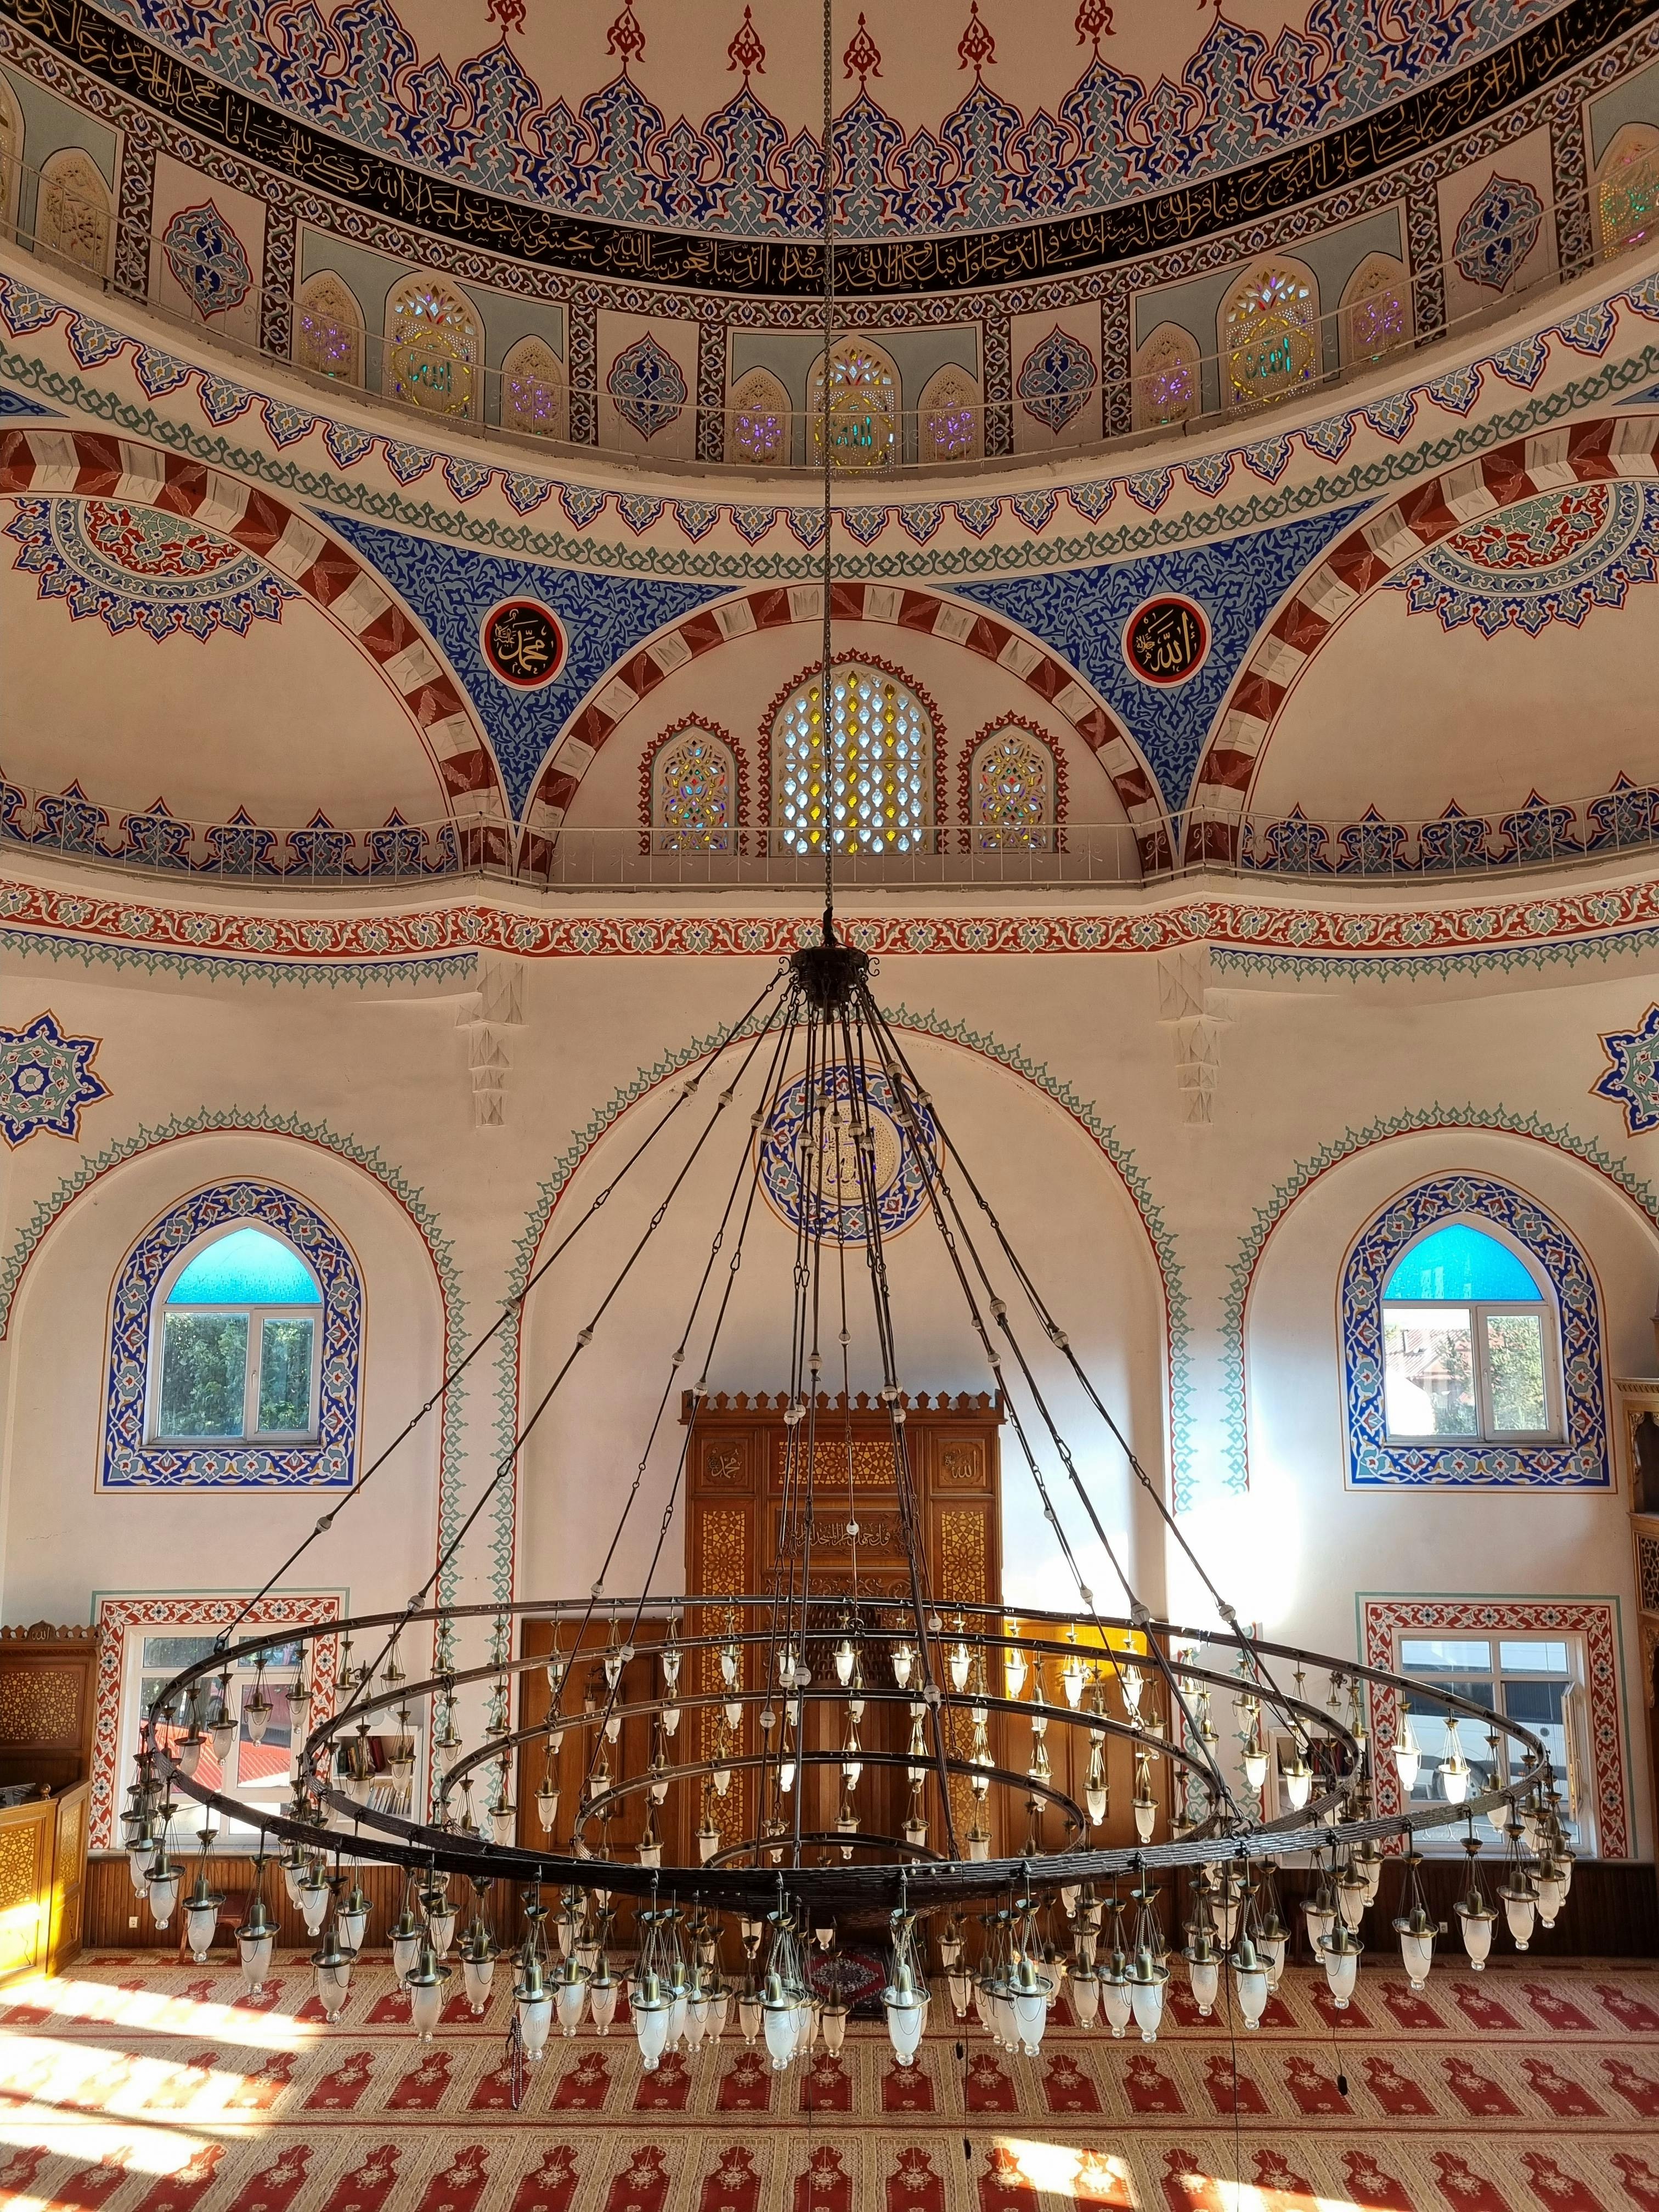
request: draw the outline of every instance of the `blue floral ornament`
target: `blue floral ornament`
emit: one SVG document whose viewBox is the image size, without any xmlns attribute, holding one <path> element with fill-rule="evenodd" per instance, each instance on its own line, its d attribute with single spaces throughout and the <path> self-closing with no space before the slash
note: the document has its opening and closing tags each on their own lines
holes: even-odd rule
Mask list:
<svg viewBox="0 0 1659 2212">
<path fill-rule="evenodd" d="M 1630 1031 L 1602 1034 L 1599 1039 L 1610 1065 L 1591 1086 L 1591 1092 L 1623 1108 L 1626 1130 L 1632 1135 L 1644 1133 L 1659 1126 L 1659 1005 L 1650 1006 L 1638 1027 Z"/>
<path fill-rule="evenodd" d="M 108 1087 L 91 1070 L 101 1040 L 66 1036 L 49 1011 L 20 1030 L 0 1030 L 0 1133 L 14 1150 L 40 1131 L 76 1139 L 82 1109 L 111 1096 Z"/>
</svg>

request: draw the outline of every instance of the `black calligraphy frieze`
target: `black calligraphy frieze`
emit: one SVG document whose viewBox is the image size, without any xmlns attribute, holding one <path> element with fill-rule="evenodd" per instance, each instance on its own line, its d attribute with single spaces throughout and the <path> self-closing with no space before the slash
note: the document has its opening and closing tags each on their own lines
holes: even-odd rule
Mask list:
<svg viewBox="0 0 1659 2212">
<path fill-rule="evenodd" d="M 1130 669 L 1145 682 L 1161 686 L 1178 684 L 1196 673 L 1208 654 L 1211 628 L 1201 609 L 1188 599 L 1169 594 L 1146 601 L 1130 617 L 1124 629 L 1123 651 Z"/>
<path fill-rule="evenodd" d="M 495 607 L 485 617 L 482 628 L 482 647 L 488 665 L 503 682 L 520 689 L 534 689 L 552 680 L 563 665 L 566 647 L 562 631 L 556 617 L 538 602 L 511 599 Z"/>
<path fill-rule="evenodd" d="M 346 143 L 249 99 L 102 16 L 88 0 L 0 0 L 0 15 L 103 82 L 197 133 L 364 210 L 534 264 L 662 287 L 779 298 L 822 294 L 820 248 L 811 243 L 741 241 L 581 219 L 448 182 Z M 1410 94 L 1361 121 L 1236 170 L 1097 213 L 972 234 L 843 244 L 836 253 L 838 289 L 861 296 L 918 295 L 1066 276 L 1196 240 L 1346 187 L 1475 128 L 1585 61 L 1650 16 L 1654 0 L 1567 0 L 1567 5 L 1471 67 Z"/>
</svg>

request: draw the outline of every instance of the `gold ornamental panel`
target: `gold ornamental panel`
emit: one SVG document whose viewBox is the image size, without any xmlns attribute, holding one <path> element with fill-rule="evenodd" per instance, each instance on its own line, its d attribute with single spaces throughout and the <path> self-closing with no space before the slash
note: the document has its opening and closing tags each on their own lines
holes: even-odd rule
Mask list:
<svg viewBox="0 0 1659 2212">
<path fill-rule="evenodd" d="M 894 1488 L 896 1483 L 894 1447 L 890 1438 L 854 1438 L 852 1444 L 852 1486 Z M 812 1455 L 812 1477 L 815 1488 L 828 1485 L 848 1486 L 848 1443 L 844 1437 L 818 1439 Z M 780 1437 L 772 1476 L 772 1487 L 776 1490 L 782 1488 L 785 1442 Z M 804 1468 L 805 1457 L 804 1448 L 799 1456 Z"/>
<path fill-rule="evenodd" d="M 939 1597 L 942 1603 L 983 1603 L 988 1598 L 987 1520 L 983 1511 L 946 1511 L 940 1514 L 940 1562 Z"/>
<path fill-rule="evenodd" d="M 40 1670 L 0 1676 L 0 1741 L 11 1745 L 73 1749 L 79 1743 L 81 1674 L 66 1668 L 59 1671 Z"/>
</svg>

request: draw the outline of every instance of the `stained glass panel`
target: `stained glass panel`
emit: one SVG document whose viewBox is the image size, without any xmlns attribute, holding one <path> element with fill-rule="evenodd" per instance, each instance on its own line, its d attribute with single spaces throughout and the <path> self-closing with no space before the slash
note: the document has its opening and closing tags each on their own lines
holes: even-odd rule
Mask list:
<svg viewBox="0 0 1659 2212">
<path fill-rule="evenodd" d="M 1223 330 L 1233 403 L 1250 406 L 1270 404 L 1313 382 L 1316 374 L 1316 306 L 1310 283 L 1295 270 L 1281 266 L 1270 266 L 1256 272 L 1242 286 L 1227 308 Z"/>
<path fill-rule="evenodd" d="M 775 731 L 775 781 L 777 821 L 787 851 L 802 854 L 821 853 L 830 836 L 837 851 L 871 854 L 912 853 L 923 848 L 930 825 L 933 732 L 925 708 L 906 686 L 884 674 L 856 665 L 836 669 L 832 682 L 832 761 L 825 763 L 821 690 L 816 679 L 801 688 L 781 710 Z"/>
<path fill-rule="evenodd" d="M 975 847 L 981 851 L 1005 849 L 1045 851 L 1053 849 L 1054 789 L 1053 760 L 1046 747 L 1018 727 L 1011 727 L 986 740 L 975 751 L 972 769 L 972 804 Z"/>
<path fill-rule="evenodd" d="M 727 747 L 705 732 L 693 731 L 672 742 L 659 756 L 654 770 L 655 793 L 653 817 L 659 851 L 726 853 L 732 849 L 734 801 L 732 760 Z"/>
</svg>

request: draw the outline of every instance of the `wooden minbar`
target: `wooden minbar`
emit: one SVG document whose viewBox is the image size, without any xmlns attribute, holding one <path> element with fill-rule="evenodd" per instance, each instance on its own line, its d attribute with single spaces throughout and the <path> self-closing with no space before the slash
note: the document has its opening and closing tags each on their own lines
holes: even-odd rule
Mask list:
<svg viewBox="0 0 1659 2212">
<path fill-rule="evenodd" d="M 97 1650 L 96 1630 L 40 1624 L 0 1629 L 0 1797 L 18 1802 L 0 1802 L 0 1983 L 37 1971 L 58 1972 L 82 1948 Z"/>
</svg>

